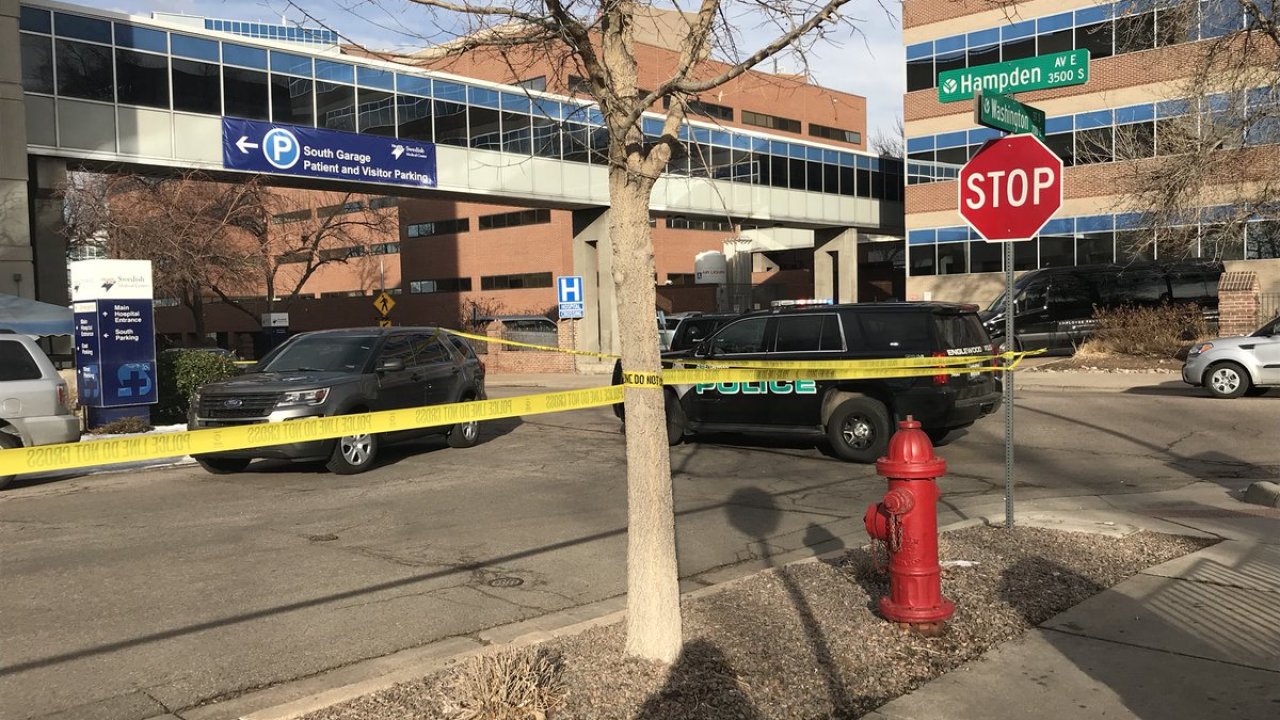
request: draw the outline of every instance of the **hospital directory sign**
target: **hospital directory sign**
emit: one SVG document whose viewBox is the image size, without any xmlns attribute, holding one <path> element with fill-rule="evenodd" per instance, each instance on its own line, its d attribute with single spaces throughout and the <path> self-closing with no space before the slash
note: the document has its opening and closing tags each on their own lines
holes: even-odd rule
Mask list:
<svg viewBox="0 0 1280 720">
<path fill-rule="evenodd" d="M 437 187 L 436 149 L 433 143 L 233 118 L 222 118 L 223 163 L 226 169 L 296 176 L 380 183 L 417 187 Z"/>
</svg>

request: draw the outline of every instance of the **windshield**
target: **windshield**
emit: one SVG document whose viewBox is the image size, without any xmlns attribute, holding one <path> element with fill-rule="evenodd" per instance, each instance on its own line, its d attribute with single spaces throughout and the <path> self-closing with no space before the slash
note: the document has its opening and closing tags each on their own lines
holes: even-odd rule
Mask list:
<svg viewBox="0 0 1280 720">
<path fill-rule="evenodd" d="M 375 336 L 349 336 L 313 335 L 298 338 L 286 345 L 263 365 L 258 368 L 258 372 L 286 372 L 309 371 L 340 372 L 363 372 L 377 339 Z"/>
<path fill-rule="evenodd" d="M 720 325 L 727 321 L 723 319 L 700 318 L 696 319 L 691 318 L 683 321 L 677 329 L 670 346 L 670 350 L 682 350 L 692 348 L 699 342 L 711 334 Z"/>
<path fill-rule="evenodd" d="M 1005 293 L 1002 292 L 990 303 L 986 309 L 987 312 L 993 313 L 1002 310 L 1004 305 Z"/>
<path fill-rule="evenodd" d="M 1280 333 L 1280 329 L 1276 326 L 1280 325 L 1280 317 L 1276 317 L 1264 325 L 1251 335 L 1255 337 L 1269 337 Z"/>
</svg>

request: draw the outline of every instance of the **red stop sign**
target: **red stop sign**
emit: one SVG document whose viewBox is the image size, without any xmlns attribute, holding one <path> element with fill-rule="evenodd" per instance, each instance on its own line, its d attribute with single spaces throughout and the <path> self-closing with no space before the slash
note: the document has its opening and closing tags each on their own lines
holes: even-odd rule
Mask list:
<svg viewBox="0 0 1280 720">
<path fill-rule="evenodd" d="M 962 169 L 959 176 L 959 213 L 987 241 L 1025 240 L 1035 236 L 1061 206 L 1063 162 L 1033 134 L 1008 136 L 988 141 Z"/>
</svg>

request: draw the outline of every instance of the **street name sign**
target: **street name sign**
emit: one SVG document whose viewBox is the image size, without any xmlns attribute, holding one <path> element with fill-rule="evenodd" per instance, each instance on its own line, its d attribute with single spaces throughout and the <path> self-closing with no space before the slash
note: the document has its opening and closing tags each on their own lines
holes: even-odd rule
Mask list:
<svg viewBox="0 0 1280 720">
<path fill-rule="evenodd" d="M 1015 134 L 1032 134 L 1044 140 L 1045 112 L 996 93 L 980 92 L 975 101 L 975 122 L 980 125 Z"/>
<path fill-rule="evenodd" d="M 222 118 L 223 165 L 228 169 L 274 174 L 388 184 L 416 187 L 437 187 L 436 147 L 433 143 L 233 118 Z"/>
<path fill-rule="evenodd" d="M 977 93 L 985 91 L 1000 94 L 1008 94 L 1083 84 L 1089 80 L 1089 50 L 1080 49 L 1029 58 L 947 71 L 938 75 L 938 98 L 941 103 L 957 102 L 973 98 Z"/>
<path fill-rule="evenodd" d="M 1032 134 L 1008 136 L 988 141 L 961 170 L 959 177 L 959 213 L 988 242 L 1027 240 L 1035 236 L 1061 206 L 1063 190 L 1063 163 L 1044 143 Z"/>
</svg>

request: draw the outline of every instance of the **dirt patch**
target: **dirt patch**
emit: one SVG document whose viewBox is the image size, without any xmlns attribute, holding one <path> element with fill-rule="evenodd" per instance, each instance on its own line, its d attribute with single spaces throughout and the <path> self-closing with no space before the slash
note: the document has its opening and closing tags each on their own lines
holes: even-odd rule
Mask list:
<svg viewBox="0 0 1280 720">
<path fill-rule="evenodd" d="M 1196 539 L 1141 532 L 1123 539 L 1031 528 L 970 528 L 942 536 L 943 591 L 958 607 L 943 637 L 925 638 L 888 624 L 871 609 L 887 591 L 887 581 L 865 550 L 852 550 L 836 562 L 805 563 L 763 572 L 720 592 L 684 602 L 686 644 L 679 661 L 669 669 L 623 656 L 623 627 L 616 625 L 599 628 L 523 651 L 551 660 L 557 670 L 554 708 L 546 711 L 477 712 L 481 702 L 459 695 L 458 668 L 310 714 L 308 720 L 378 720 L 396 718 L 535 718 L 589 720 L 632 718 L 651 720 L 752 720 L 768 718 L 855 718 L 905 693 L 1143 569 L 1196 550 L 1207 544 Z"/>
</svg>

